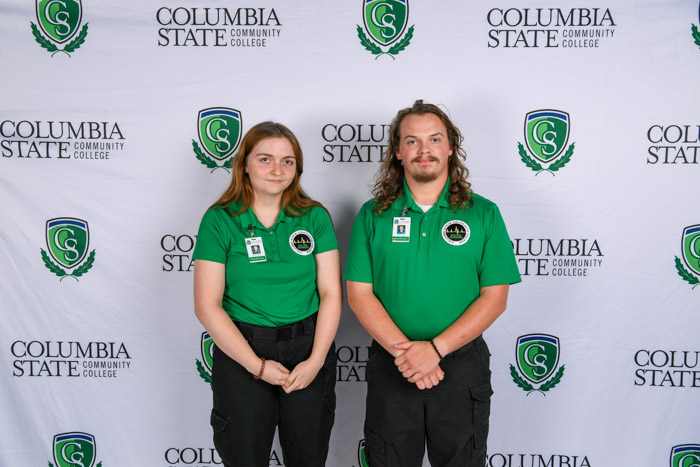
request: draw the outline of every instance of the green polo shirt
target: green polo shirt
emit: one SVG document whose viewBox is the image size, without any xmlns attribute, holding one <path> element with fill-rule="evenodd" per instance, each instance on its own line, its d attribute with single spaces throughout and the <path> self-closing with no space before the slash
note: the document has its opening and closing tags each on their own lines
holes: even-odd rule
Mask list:
<svg viewBox="0 0 700 467">
<path fill-rule="evenodd" d="M 353 224 L 345 273 L 346 280 L 373 284 L 374 292 L 400 330 L 411 340 L 428 340 L 434 338 L 453 323 L 479 295 L 481 287 L 517 283 L 521 280 L 509 236 L 498 208 L 494 203 L 478 195 L 473 195 L 473 207 L 450 211 L 447 195 L 448 181 L 437 203 L 426 214 L 416 205 L 405 182 L 403 195 L 379 216 L 372 211 L 376 203 L 373 199 L 363 205 Z M 395 218 L 410 217 L 410 241 L 395 241 L 397 225 Z"/>
<path fill-rule="evenodd" d="M 231 216 L 223 209 L 215 207 L 207 211 L 201 222 L 193 258 L 225 264 L 225 288 L 222 303 L 223 308 L 233 320 L 264 326 L 282 326 L 305 318 L 318 311 L 319 299 L 316 283 L 316 266 L 314 255 L 339 248 L 328 213 L 322 207 L 314 207 L 299 217 L 290 217 L 281 211 L 275 224 L 269 229 L 263 226 L 251 208 L 237 216 Z M 266 261 L 251 262 L 245 240 L 260 236 L 263 243 Z M 240 203 L 236 203 L 228 209 L 235 214 L 240 208 Z M 251 226 L 253 235 L 248 231 Z"/>
</svg>

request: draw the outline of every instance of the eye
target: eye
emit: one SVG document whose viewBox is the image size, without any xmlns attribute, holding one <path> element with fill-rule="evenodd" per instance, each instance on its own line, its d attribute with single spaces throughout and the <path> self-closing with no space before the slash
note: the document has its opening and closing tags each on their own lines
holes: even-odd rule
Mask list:
<svg viewBox="0 0 700 467">
<path fill-rule="evenodd" d="M 258 162 L 265 163 L 269 162 L 269 158 L 267 157 L 260 157 L 258 160 L 260 161 Z"/>
<path fill-rule="evenodd" d="M 288 166 L 294 166 L 295 164 L 295 160 L 293 159 L 285 159 L 284 162 L 285 165 Z"/>
<path fill-rule="evenodd" d="M 441 139 L 438 137 L 436 137 L 432 139 L 433 144 L 434 143 L 438 143 L 441 142 Z"/>
<path fill-rule="evenodd" d="M 407 140 L 406 143 L 408 145 L 413 145 L 417 142 L 416 141 L 412 139 L 413 140 Z"/>
</svg>

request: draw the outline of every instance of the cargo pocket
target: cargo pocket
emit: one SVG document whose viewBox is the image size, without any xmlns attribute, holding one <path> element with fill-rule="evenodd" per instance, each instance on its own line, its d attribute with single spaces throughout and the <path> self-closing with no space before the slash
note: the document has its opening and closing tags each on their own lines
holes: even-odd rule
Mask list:
<svg viewBox="0 0 700 467">
<path fill-rule="evenodd" d="M 213 431 L 213 437 L 214 445 L 218 453 L 224 464 L 229 465 L 234 465 L 234 455 L 232 446 L 229 440 L 229 429 L 228 431 L 229 420 L 218 413 L 214 410 L 211 411 L 210 421 Z"/>
<path fill-rule="evenodd" d="M 386 443 L 384 439 L 370 430 L 365 425 L 364 429 L 365 437 L 365 454 L 369 465 L 373 467 L 388 467 L 387 464 Z"/>
<path fill-rule="evenodd" d="M 475 448 L 485 447 L 486 440 L 488 433 L 490 409 L 490 399 L 493 393 L 490 380 L 488 380 L 470 386 L 470 393 L 473 400 L 473 427 L 475 435 L 474 438 Z"/>
<path fill-rule="evenodd" d="M 484 467 L 486 464 L 487 441 L 488 433 L 488 426 L 487 428 L 474 434 L 474 444 L 470 463 L 470 467 Z"/>
</svg>

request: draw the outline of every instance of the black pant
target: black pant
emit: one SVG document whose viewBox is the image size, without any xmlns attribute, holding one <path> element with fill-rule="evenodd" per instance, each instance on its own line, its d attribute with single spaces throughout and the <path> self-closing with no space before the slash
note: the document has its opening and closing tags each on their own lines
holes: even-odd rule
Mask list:
<svg viewBox="0 0 700 467">
<path fill-rule="evenodd" d="M 213 408 L 210 420 L 214 431 L 214 443 L 225 467 L 268 467 L 276 426 L 279 426 L 279 435 L 285 466 L 290 467 L 323 467 L 327 456 L 331 429 L 334 423 L 335 399 L 336 357 L 334 344 L 328 352 L 323 368 L 307 388 L 287 394 L 279 387 L 257 380 L 241 366 L 218 349 L 214 349 L 212 374 Z M 296 365 L 310 356 L 314 337 L 312 332 L 287 340 L 280 341 L 248 335 L 241 329 L 258 356 L 277 361 L 291 371 Z"/>
<path fill-rule="evenodd" d="M 484 339 L 480 337 L 445 357 L 440 364 L 446 376 L 436 387 L 420 391 L 414 383 L 409 383 L 400 373 L 394 363 L 394 358 L 374 340 L 371 347 L 367 367 L 367 395 L 365 429 L 367 459 L 370 467 L 421 467 L 426 443 L 430 464 L 435 467 L 484 467 L 486 460 L 486 444 L 492 391 L 489 366 L 490 354 Z"/>
</svg>

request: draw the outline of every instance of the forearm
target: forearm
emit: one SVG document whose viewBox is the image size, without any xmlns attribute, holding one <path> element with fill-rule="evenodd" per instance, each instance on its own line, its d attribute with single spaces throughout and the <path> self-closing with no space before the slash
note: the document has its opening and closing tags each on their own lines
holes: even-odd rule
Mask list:
<svg viewBox="0 0 700 467">
<path fill-rule="evenodd" d="M 395 356 L 403 352 L 393 346 L 396 344 L 407 341 L 405 334 L 401 331 L 391 318 L 386 310 L 379 300 L 374 294 L 372 290 L 372 284 L 347 281 L 348 297 L 348 303 L 362 325 L 377 342 L 392 355 Z"/>
<path fill-rule="evenodd" d="M 480 295 L 462 314 L 459 318 L 433 340 L 435 345 L 443 356 L 460 348 L 480 335 L 505 311 L 507 303 L 508 284 L 481 288 Z"/>
<path fill-rule="evenodd" d="M 212 305 L 195 307 L 195 314 L 205 328 L 209 333 L 217 347 L 252 374 L 258 374 L 261 366 L 261 359 L 255 353 L 239 330 L 225 311 L 221 306 Z"/>
<path fill-rule="evenodd" d="M 314 360 L 322 365 L 336 335 L 340 319 L 342 308 L 342 291 L 327 292 L 320 295 L 320 299 L 315 331 L 313 347 L 310 359 Z"/>
</svg>

